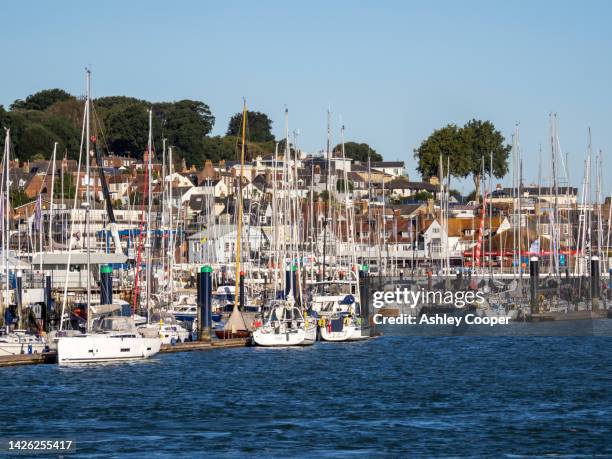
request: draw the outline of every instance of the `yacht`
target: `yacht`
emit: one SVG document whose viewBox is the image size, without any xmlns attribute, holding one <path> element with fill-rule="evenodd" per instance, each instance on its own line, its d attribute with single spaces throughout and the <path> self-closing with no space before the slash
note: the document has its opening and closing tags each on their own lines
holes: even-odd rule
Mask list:
<svg viewBox="0 0 612 459">
<path fill-rule="evenodd" d="M 185 328 L 178 324 L 177 320 L 172 316 L 167 314 L 162 316 L 159 314 L 153 314 L 151 323 L 138 327 L 138 332 L 142 334 L 143 336 L 153 338 L 157 336 L 161 339 L 162 344 L 175 345 L 173 344 L 184 342 L 189 340 L 189 332 Z"/>
<path fill-rule="evenodd" d="M 24 354 L 36 354 L 44 352 L 49 349 L 44 337 L 32 334 L 22 330 L 15 330 L 6 334 L 0 334 L 0 356 L 4 356 Z"/>
<path fill-rule="evenodd" d="M 253 331 L 252 335 L 254 343 L 260 346 L 273 347 L 278 347 L 302 345 L 312 345 L 316 340 L 316 335 L 317 325 L 315 320 L 304 315 L 301 308 L 292 303 L 285 300 L 279 300 L 271 304 L 269 314 L 262 326 Z"/>
<path fill-rule="evenodd" d="M 67 364 L 109 362 L 120 361 L 141 360 L 153 356 L 159 352 L 162 341 L 160 337 L 148 338 L 138 333 L 133 321 L 130 317 L 112 316 L 101 319 L 94 328 L 94 332 L 74 336 L 58 337 L 57 344 L 58 363 L 62 365 Z"/>
</svg>

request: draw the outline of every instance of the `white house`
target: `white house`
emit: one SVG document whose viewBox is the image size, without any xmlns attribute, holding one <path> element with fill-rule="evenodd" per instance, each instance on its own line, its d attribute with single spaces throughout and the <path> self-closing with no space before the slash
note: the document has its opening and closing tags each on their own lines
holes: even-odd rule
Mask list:
<svg viewBox="0 0 612 459">
<path fill-rule="evenodd" d="M 237 229 L 235 225 L 215 225 L 207 229 L 194 234 L 188 238 L 188 254 L 190 263 L 226 263 L 234 261 L 236 257 Z M 256 253 L 264 249 L 267 244 L 267 237 L 261 229 L 249 226 L 243 228 L 242 243 L 243 250 L 252 254 Z"/>
</svg>

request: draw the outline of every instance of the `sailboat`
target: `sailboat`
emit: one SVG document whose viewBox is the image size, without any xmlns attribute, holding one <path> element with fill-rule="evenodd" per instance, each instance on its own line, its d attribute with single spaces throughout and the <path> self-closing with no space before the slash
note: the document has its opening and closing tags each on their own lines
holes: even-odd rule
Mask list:
<svg viewBox="0 0 612 459">
<path fill-rule="evenodd" d="M 364 323 L 360 314 L 360 299 L 358 274 L 357 270 L 348 269 L 348 281 L 332 278 L 331 282 L 324 279 L 320 285 L 329 289 L 337 289 L 344 292 L 344 294 L 329 294 L 313 297 L 312 308 L 321 317 L 320 336 L 323 341 L 351 341 L 368 339 L 370 334 L 369 323 Z M 346 243 L 350 250 L 349 265 L 358 268 L 355 239 L 354 214 L 352 203 L 349 197 L 348 176 L 345 168 L 343 168 L 344 202 L 346 229 Z M 342 160 L 346 160 L 344 144 L 344 125 L 341 130 Z M 335 183 L 331 188 L 332 196 L 337 188 Z M 352 292 L 358 297 L 353 297 Z"/>
<path fill-rule="evenodd" d="M 10 277 L 9 258 L 10 220 L 9 215 L 10 209 L 9 188 L 10 182 L 9 178 L 10 162 L 10 130 L 7 128 L 4 146 L 3 179 L 5 187 L 0 196 L 0 208 L 4 212 L 0 217 L 0 223 L 3 229 L 3 256 L 5 289 L 3 299 L 0 294 L 0 316 L 5 322 L 11 318 L 10 309 Z M 16 329 L 10 332 L 9 323 L 5 323 L 4 330 L 0 330 L 0 356 L 22 354 L 43 353 L 47 348 L 47 343 L 44 337 L 29 333 L 24 330 Z M 17 306 L 17 315 L 18 327 L 24 324 L 25 320 L 20 298 L 15 294 L 15 302 Z"/>
<path fill-rule="evenodd" d="M 88 363 L 107 362 L 145 359 L 158 353 L 161 346 L 161 341 L 160 337 L 148 338 L 138 333 L 132 317 L 112 316 L 103 318 L 97 321 L 95 327 L 92 325 L 93 319 L 90 276 L 87 276 L 87 302 L 88 308 L 86 333 L 70 336 L 60 336 L 57 340 L 58 364 Z M 90 242 L 89 213 L 91 205 L 90 181 L 90 108 L 91 104 L 90 93 L 90 72 L 88 69 L 86 73 L 87 82 L 86 87 L 85 122 L 86 148 L 86 178 L 85 226 L 87 237 L 87 272 L 90 273 Z"/>
<path fill-rule="evenodd" d="M 236 260 L 234 305 L 231 313 L 223 328 L 214 330 L 218 339 L 224 339 L 245 338 L 250 336 L 250 331 L 247 325 L 242 312 L 239 307 L 245 299 L 243 294 L 244 290 L 240 288 L 240 281 L 244 282 L 244 277 L 241 271 L 242 245 L 243 203 L 242 189 L 244 173 L 245 149 L 247 114 L 247 108 L 245 100 L 243 106 L 240 173 L 238 180 L 237 193 L 236 191 L 237 215 Z"/>
<path fill-rule="evenodd" d="M 291 151 L 288 132 L 288 114 L 286 110 L 286 131 L 285 154 L 283 162 L 283 184 L 285 188 L 281 194 L 279 206 L 286 221 L 282 222 L 274 222 L 275 241 L 279 242 L 278 232 L 282 230 L 284 235 L 285 226 L 289 227 L 289 241 L 277 247 L 279 259 L 284 262 L 276 262 L 274 266 L 285 265 L 286 269 L 284 295 L 272 301 L 268 306 L 268 313 L 261 327 L 253 331 L 253 340 L 256 345 L 269 347 L 282 346 L 311 345 L 316 341 L 317 324 L 315 320 L 306 314 L 298 281 L 301 277 L 300 272 L 302 257 L 300 257 L 297 245 L 298 235 L 298 223 L 301 209 L 298 205 L 299 200 L 297 193 L 291 194 L 292 187 L 297 188 L 297 158 L 298 152 L 295 148 L 295 158 L 291 159 Z M 276 281 L 274 287 L 277 287 Z"/>
</svg>

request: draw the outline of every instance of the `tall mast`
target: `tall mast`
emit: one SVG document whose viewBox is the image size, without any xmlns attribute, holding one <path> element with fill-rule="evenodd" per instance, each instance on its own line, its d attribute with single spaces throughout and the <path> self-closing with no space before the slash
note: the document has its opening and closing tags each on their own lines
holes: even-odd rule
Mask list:
<svg viewBox="0 0 612 459">
<path fill-rule="evenodd" d="M 326 153 L 327 157 L 326 178 L 326 187 L 327 207 L 325 210 L 325 214 L 323 222 L 323 245 L 322 264 L 323 262 L 322 271 L 322 279 L 324 282 L 326 278 L 325 273 L 326 269 L 327 230 L 328 218 L 331 206 L 331 198 L 329 188 L 331 161 L 331 149 L 330 145 L 331 141 L 331 112 L 328 108 L 327 115 L 327 132 Z"/>
<path fill-rule="evenodd" d="M 53 204 L 55 177 L 55 172 L 56 154 L 58 142 L 55 142 L 53 151 L 52 160 L 52 168 L 51 191 L 50 196 L 49 219 L 49 223 L 48 227 L 49 229 L 49 233 L 48 237 L 49 239 L 48 250 L 52 252 L 52 224 L 53 208 Z"/>
<path fill-rule="evenodd" d="M 173 204 L 172 181 L 173 158 L 172 151 L 172 147 L 168 147 L 168 152 L 169 156 L 168 161 L 169 189 L 168 191 L 169 197 L 168 201 L 169 223 L 168 253 L 168 265 L 169 273 L 168 277 L 169 287 L 169 295 L 170 301 L 172 301 L 173 295 L 173 276 L 174 254 L 174 240 L 173 217 Z"/>
<path fill-rule="evenodd" d="M 6 129 L 4 158 L 5 192 L 4 201 L 2 204 L 4 212 L 4 223 L 3 246 L 4 267 L 5 277 L 5 295 L 0 312 L 2 312 L 2 317 L 4 317 L 4 310 L 9 304 L 9 265 L 8 261 L 9 239 L 10 232 L 9 207 L 9 168 L 10 146 L 10 129 Z M 8 332 L 8 323 L 5 323 L 6 329 Z"/>
<path fill-rule="evenodd" d="M 151 218 L 152 210 L 152 151 L 153 147 L 152 142 L 152 111 L 150 108 L 149 113 L 149 129 L 148 134 L 147 155 L 148 185 L 148 201 L 147 224 L 147 237 L 145 247 L 147 254 L 146 281 L 146 296 L 147 318 L 147 323 L 150 323 L 150 299 L 151 293 L 152 245 Z"/>
<path fill-rule="evenodd" d="M 90 250 L 91 246 L 90 237 L 90 208 L 91 204 L 90 189 L 90 183 L 91 179 L 90 174 L 90 132 L 91 78 L 91 71 L 87 68 L 86 73 L 86 135 L 86 175 L 87 179 L 86 184 L 85 226 L 87 262 L 87 304 L 88 308 L 87 315 L 87 332 L 91 331 L 91 323 L 92 319 L 91 306 L 91 257 Z"/>
<path fill-rule="evenodd" d="M 161 257 L 160 255 L 162 266 L 162 275 L 165 275 L 166 264 L 165 249 L 166 243 L 165 239 L 166 231 L 166 212 L 165 207 L 163 204 L 166 200 L 166 138 L 162 138 L 162 167 L 161 178 L 162 182 L 161 184 L 162 196 L 160 200 L 159 199 L 160 205 L 159 207 L 161 212 L 161 228 L 162 232 L 161 237 Z"/>
<path fill-rule="evenodd" d="M 237 223 L 236 257 L 235 286 L 235 296 L 234 311 L 240 303 L 240 273 L 241 251 L 241 237 L 243 213 L 242 188 L 242 181 L 244 169 L 245 146 L 247 111 L 246 99 L 243 103 L 242 132 L 241 153 L 240 174 L 238 180 L 238 192 L 236 198 L 238 204 Z"/>
</svg>

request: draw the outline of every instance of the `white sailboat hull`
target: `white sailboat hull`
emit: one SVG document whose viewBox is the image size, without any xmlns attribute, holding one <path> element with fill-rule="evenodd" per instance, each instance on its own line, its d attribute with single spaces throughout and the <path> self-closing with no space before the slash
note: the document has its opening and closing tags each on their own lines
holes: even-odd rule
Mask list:
<svg viewBox="0 0 612 459">
<path fill-rule="evenodd" d="M 110 362 L 121 361 L 141 360 L 153 356 L 159 352 L 161 344 L 161 338 L 147 338 L 136 335 L 91 334 L 71 337 L 60 337 L 57 343 L 58 363 L 63 364 Z"/>
<path fill-rule="evenodd" d="M 39 354 L 44 352 L 47 346 L 45 342 L 34 342 L 30 343 L 24 342 L 0 342 L 0 356 L 6 356 L 26 354 Z"/>
<path fill-rule="evenodd" d="M 351 341 L 364 340 L 369 338 L 369 330 L 357 325 L 347 325 L 340 331 L 329 331 L 327 327 L 320 327 L 320 333 L 321 339 L 325 341 L 334 342 Z"/>
<path fill-rule="evenodd" d="M 310 324 L 303 328 L 289 330 L 282 332 L 277 332 L 273 329 L 268 327 L 263 327 L 253 332 L 253 340 L 257 345 L 267 347 L 278 347 L 311 345 L 315 343 L 316 339 L 316 325 Z"/>
</svg>

